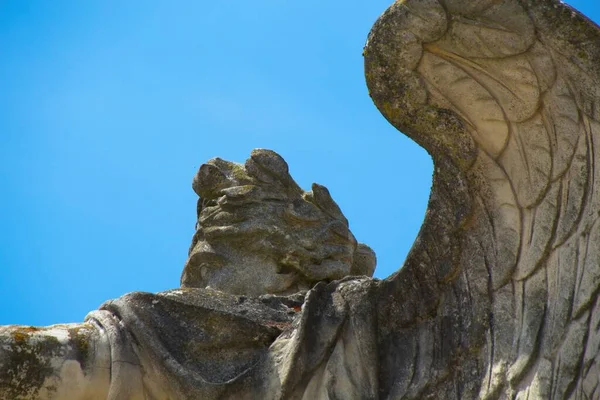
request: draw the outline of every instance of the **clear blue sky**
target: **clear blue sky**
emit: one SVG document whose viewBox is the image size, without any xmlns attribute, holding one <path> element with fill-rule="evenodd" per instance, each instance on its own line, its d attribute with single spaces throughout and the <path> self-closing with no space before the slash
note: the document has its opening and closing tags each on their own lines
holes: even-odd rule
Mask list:
<svg viewBox="0 0 600 400">
<path fill-rule="evenodd" d="M 0 324 L 16 323 L 38 325 L 78 321 L 106 300 L 135 290 L 155 292 L 177 287 L 194 226 L 196 197 L 191 188 L 191 179 L 201 163 L 215 156 L 243 163 L 252 148 L 270 148 L 284 155 L 296 180 L 307 190 L 313 181 L 326 185 L 349 219 L 356 237 L 374 248 L 380 261 L 375 276 L 384 278 L 400 267 L 422 223 L 431 182 L 432 164 L 427 154 L 389 125 L 370 102 L 364 82 L 361 53 L 369 28 L 392 0 L 345 1 L 333 0 L 181 1 L 145 0 L 117 1 L 3 0 L 0 4 L 0 227 L 0 266 Z M 599 22 L 600 10 L 595 0 L 569 2 Z"/>
</svg>

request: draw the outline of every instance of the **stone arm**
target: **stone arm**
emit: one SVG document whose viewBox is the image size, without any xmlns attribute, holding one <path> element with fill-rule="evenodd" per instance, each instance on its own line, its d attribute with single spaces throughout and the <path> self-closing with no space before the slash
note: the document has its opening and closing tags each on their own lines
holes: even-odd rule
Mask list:
<svg viewBox="0 0 600 400">
<path fill-rule="evenodd" d="M 110 348 L 103 334 L 90 322 L 80 324 L 63 324 L 40 328 L 13 325 L 0 327 L 0 399 L 62 399 L 67 398 L 106 399 L 110 377 Z"/>
<path fill-rule="evenodd" d="M 209 289 L 177 289 L 156 294 L 135 292 L 105 303 L 99 310 L 89 313 L 84 323 L 59 325 L 40 328 L 24 326 L 0 326 L 0 400 L 72 400 L 215 399 L 219 398 L 252 399 L 258 398 L 273 399 L 280 398 L 270 392 L 266 383 L 273 374 L 268 353 L 270 345 L 280 336 L 283 330 L 289 329 L 298 314 L 304 298 L 300 295 L 281 297 L 268 295 L 258 298 L 233 295 Z"/>
<path fill-rule="evenodd" d="M 14 325 L 0 326 L 0 400 L 38 400 L 79 399 L 91 400 L 120 399 L 142 399 L 142 390 L 139 363 L 130 345 L 118 328 L 119 323 L 111 313 L 104 311 L 94 311 L 84 323 L 61 324 L 44 327 L 20 326 Z"/>
</svg>

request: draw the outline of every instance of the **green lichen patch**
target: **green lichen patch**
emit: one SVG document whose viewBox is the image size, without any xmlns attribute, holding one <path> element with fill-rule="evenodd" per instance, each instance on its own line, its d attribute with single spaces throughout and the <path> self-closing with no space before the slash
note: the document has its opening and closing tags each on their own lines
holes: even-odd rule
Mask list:
<svg viewBox="0 0 600 400">
<path fill-rule="evenodd" d="M 0 392 L 8 399 L 22 399 L 35 398 L 45 380 L 52 375 L 54 370 L 51 364 L 51 359 L 62 352 L 62 345 L 56 337 L 49 335 L 44 335 L 38 328 L 28 327 L 15 327 L 6 335 L 0 337 Z"/>
<path fill-rule="evenodd" d="M 90 332 L 86 327 L 82 326 L 76 326 L 78 327 L 68 329 L 70 339 L 76 353 L 75 357 L 80 363 L 82 370 L 85 370 L 89 360 L 90 348 Z"/>
</svg>

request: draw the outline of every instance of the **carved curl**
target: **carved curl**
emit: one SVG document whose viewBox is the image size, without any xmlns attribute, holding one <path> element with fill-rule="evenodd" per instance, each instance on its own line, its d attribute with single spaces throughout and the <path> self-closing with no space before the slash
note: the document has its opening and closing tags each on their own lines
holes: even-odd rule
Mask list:
<svg viewBox="0 0 600 400">
<path fill-rule="evenodd" d="M 237 263 L 236 268 L 244 267 L 255 262 L 257 270 L 266 270 L 272 262 L 275 266 L 275 273 L 287 278 L 267 289 L 270 293 L 280 293 L 309 288 L 319 281 L 328 281 L 342 278 L 349 275 L 372 275 L 375 265 L 375 255 L 369 247 L 358 243 L 349 229 L 348 222 L 324 186 L 313 184 L 311 192 L 304 192 L 290 176 L 287 163 L 276 152 L 257 148 L 243 165 L 215 158 L 202 165 L 193 180 L 193 189 L 199 196 L 197 226 L 181 281 L 183 287 L 205 287 L 219 281 L 219 269 L 228 264 Z M 246 292 L 246 288 L 222 284 L 219 289 L 238 293 Z"/>
</svg>

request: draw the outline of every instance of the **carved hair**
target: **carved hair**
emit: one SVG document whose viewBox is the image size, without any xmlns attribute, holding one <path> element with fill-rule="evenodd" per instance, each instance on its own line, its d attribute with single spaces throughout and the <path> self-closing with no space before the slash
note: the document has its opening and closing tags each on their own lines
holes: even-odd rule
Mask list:
<svg viewBox="0 0 600 400">
<path fill-rule="evenodd" d="M 234 249 L 275 261 L 281 273 L 296 272 L 309 282 L 339 279 L 349 275 L 372 275 L 375 267 L 375 255 L 369 247 L 358 243 L 349 229 L 348 222 L 324 186 L 313 184 L 310 192 L 303 191 L 290 176 L 287 163 L 276 152 L 257 148 L 243 165 L 215 158 L 202 165 L 193 180 L 193 189 L 199 195 L 197 228 L 190 250 L 190 260 L 196 253 L 208 258 L 211 263 L 224 263 L 228 258 L 228 251 Z M 185 286 L 201 286 L 205 283 L 196 275 L 184 270 Z"/>
</svg>

